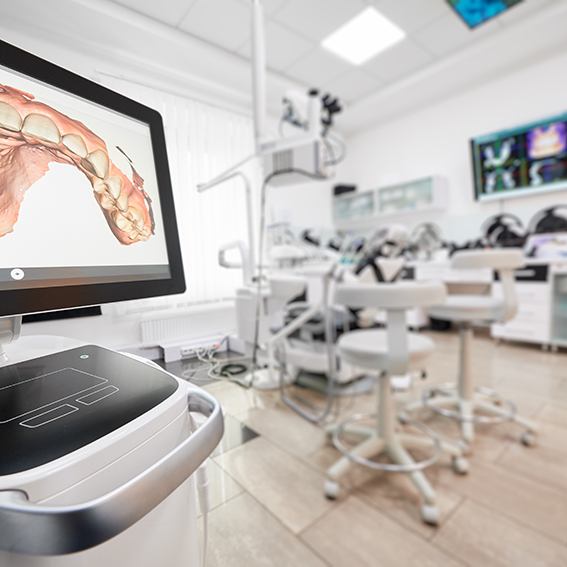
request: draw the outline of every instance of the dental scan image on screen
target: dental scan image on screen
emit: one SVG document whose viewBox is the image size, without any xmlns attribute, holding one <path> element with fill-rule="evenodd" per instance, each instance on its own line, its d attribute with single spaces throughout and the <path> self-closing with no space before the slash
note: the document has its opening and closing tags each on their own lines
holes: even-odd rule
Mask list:
<svg viewBox="0 0 567 567">
<path fill-rule="evenodd" d="M 0 66 L 0 289 L 7 289 L 159 279 L 169 277 L 170 271 L 149 125 Z"/>
</svg>

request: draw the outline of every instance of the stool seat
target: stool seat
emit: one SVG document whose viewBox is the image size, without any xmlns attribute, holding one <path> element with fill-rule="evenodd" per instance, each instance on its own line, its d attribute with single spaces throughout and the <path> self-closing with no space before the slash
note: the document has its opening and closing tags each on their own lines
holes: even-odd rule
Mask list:
<svg viewBox="0 0 567 567">
<path fill-rule="evenodd" d="M 387 342 L 387 331 L 373 329 L 371 330 L 360 330 L 352 331 L 340 337 L 338 346 L 341 359 L 355 366 L 371 370 L 389 370 L 391 359 Z M 414 333 L 408 333 L 408 339 L 409 361 L 410 365 L 419 362 L 434 351 L 434 343 L 430 338 Z"/>
<path fill-rule="evenodd" d="M 433 306 L 428 311 L 430 316 L 444 320 L 462 322 L 471 322 L 480 321 L 493 322 L 503 320 L 505 309 L 505 304 L 503 300 L 492 296 L 470 295 L 450 295 L 444 304 Z"/>
</svg>

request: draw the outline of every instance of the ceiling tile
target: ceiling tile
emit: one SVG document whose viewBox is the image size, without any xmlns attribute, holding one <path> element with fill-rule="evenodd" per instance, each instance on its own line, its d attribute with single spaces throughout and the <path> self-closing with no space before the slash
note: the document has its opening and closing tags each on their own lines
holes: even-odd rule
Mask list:
<svg viewBox="0 0 567 567">
<path fill-rule="evenodd" d="M 184 16 L 196 0 L 169 0 L 166 2 L 157 2 L 154 0 L 111 0 L 114 2 L 122 5 L 160 21 L 171 25 L 176 26 Z"/>
<path fill-rule="evenodd" d="M 275 14 L 274 18 L 291 29 L 316 42 L 320 41 L 329 34 L 364 9 L 368 3 L 362 0 L 288 0 L 286 4 Z"/>
<path fill-rule="evenodd" d="M 339 77 L 324 85 L 323 91 L 329 92 L 334 96 L 338 96 L 342 102 L 351 103 L 359 100 L 378 91 L 385 83 L 359 69 L 354 69 L 347 72 Z"/>
<path fill-rule="evenodd" d="M 326 52 L 321 48 L 318 47 L 305 57 L 295 63 L 284 71 L 290 77 L 306 85 L 314 87 L 319 87 L 331 81 L 340 75 L 352 69 L 352 66 L 345 63 L 336 57 Z"/>
<path fill-rule="evenodd" d="M 520 20 L 527 16 L 537 14 L 538 11 L 542 10 L 546 10 L 550 8 L 552 3 L 554 4 L 553 0 L 523 0 L 521 3 L 513 7 L 498 17 L 498 19 L 502 25 L 508 25 Z"/>
<path fill-rule="evenodd" d="M 484 24 L 473 30 L 469 29 L 455 13 L 452 12 L 413 34 L 412 38 L 416 43 L 435 55 L 442 56 L 450 55 L 454 52 L 479 39 L 491 33 L 500 27 L 497 19 L 491 21 Z"/>
<path fill-rule="evenodd" d="M 262 5 L 265 16 L 270 16 L 280 9 L 289 0 L 262 0 Z M 246 5 L 250 11 L 251 0 L 238 0 L 242 3 Z"/>
<path fill-rule="evenodd" d="M 390 19 L 404 30 L 408 34 L 422 28 L 451 11 L 446 0 L 374 0 L 374 4 L 381 13 Z"/>
<path fill-rule="evenodd" d="M 388 82 L 399 79 L 426 66 L 434 60 L 434 57 L 427 51 L 410 40 L 406 39 L 380 54 L 364 65 L 363 69 L 375 76 Z"/>
<path fill-rule="evenodd" d="M 246 41 L 250 34 L 250 10 L 239 0 L 197 0 L 179 26 L 183 30 L 209 42 L 229 50 L 234 51 Z"/>
<path fill-rule="evenodd" d="M 276 22 L 268 22 L 265 32 L 266 40 L 267 62 L 268 67 L 277 71 L 282 71 L 287 68 L 317 46 L 310 42 Z M 249 58 L 251 57 L 251 44 L 249 39 L 238 51 L 239 54 Z"/>
</svg>

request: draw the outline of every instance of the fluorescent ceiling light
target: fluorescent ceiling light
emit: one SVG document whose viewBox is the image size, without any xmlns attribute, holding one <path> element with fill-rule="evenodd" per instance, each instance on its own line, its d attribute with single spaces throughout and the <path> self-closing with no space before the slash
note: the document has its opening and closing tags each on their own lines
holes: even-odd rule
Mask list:
<svg viewBox="0 0 567 567">
<path fill-rule="evenodd" d="M 376 55 L 402 40 L 406 35 L 404 31 L 372 7 L 368 7 L 352 19 L 339 28 L 322 41 L 323 47 L 349 62 L 355 65 L 361 65 Z"/>
</svg>

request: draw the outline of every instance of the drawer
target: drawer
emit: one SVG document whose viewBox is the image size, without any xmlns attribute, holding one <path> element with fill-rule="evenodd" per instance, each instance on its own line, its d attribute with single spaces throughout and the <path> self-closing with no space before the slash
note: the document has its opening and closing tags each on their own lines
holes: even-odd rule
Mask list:
<svg viewBox="0 0 567 567">
<path fill-rule="evenodd" d="M 515 271 L 515 278 L 516 282 L 545 283 L 549 280 L 549 265 L 545 264 L 539 264 L 529 265 L 529 264 Z M 497 272 L 494 272 L 494 281 L 499 281 L 499 276 Z"/>
<path fill-rule="evenodd" d="M 492 336 L 498 338 L 502 338 L 532 341 L 530 342 L 548 343 L 550 340 L 550 330 L 549 326 L 537 326 L 519 322 L 512 322 L 502 325 L 492 325 L 491 332 Z"/>
</svg>

